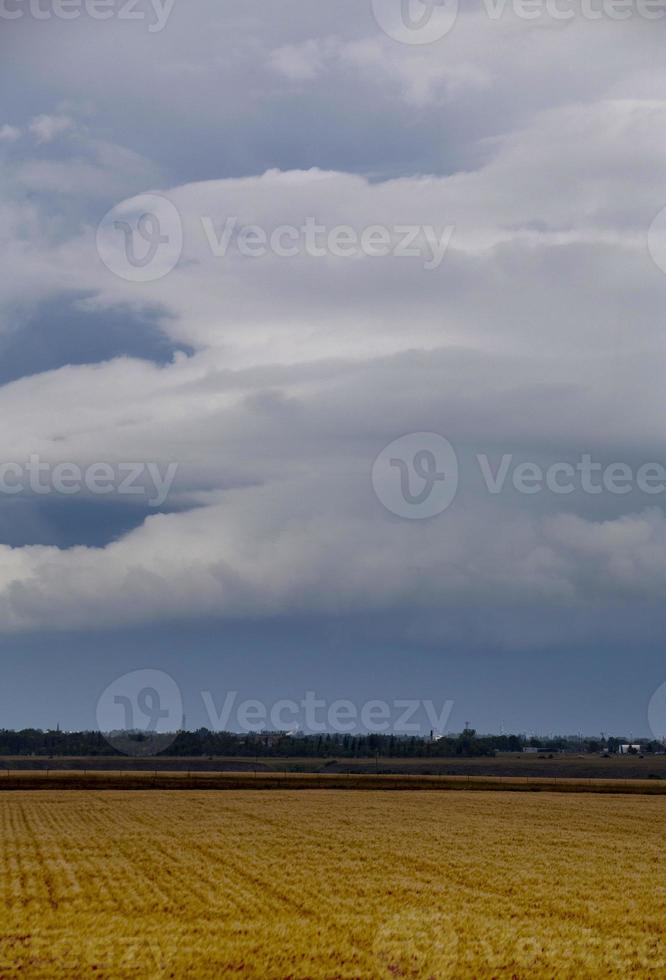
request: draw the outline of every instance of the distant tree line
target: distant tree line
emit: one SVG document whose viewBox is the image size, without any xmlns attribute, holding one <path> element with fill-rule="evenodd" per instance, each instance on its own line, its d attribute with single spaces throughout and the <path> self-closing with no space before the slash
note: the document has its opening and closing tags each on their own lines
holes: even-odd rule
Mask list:
<svg viewBox="0 0 666 980">
<path fill-rule="evenodd" d="M 389 734 L 310 734 L 275 732 L 244 734 L 217 732 L 202 728 L 195 731 L 179 731 L 169 746 L 160 754 L 173 757 L 231 756 L 277 758 L 293 757 L 330 758 L 431 758 L 492 756 L 499 752 L 519 752 L 528 747 L 535 748 L 546 754 L 560 752 L 615 753 L 621 744 L 630 741 L 625 737 L 585 738 L 574 736 L 561 736 L 545 738 L 527 737 L 523 735 L 479 735 L 473 728 L 435 739 L 412 736 L 408 737 Z M 20 731 L 0 730 L 0 756 L 112 756 L 121 754 L 100 731 L 67 732 L 25 729 Z M 664 751 L 663 744 L 655 740 L 633 739 L 633 743 L 640 745 L 641 753 L 650 754 Z M 137 732 L 130 735 L 138 742 L 150 736 Z"/>
</svg>

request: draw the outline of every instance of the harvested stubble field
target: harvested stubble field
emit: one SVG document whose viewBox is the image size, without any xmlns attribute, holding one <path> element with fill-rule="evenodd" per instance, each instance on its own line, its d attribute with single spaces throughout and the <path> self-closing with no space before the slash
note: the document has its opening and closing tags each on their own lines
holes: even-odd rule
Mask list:
<svg viewBox="0 0 666 980">
<path fill-rule="evenodd" d="M 222 792 L 19 791 L 0 795 L 0 845 L 2 849 L 0 977 L 130 977 L 255 978 L 265 980 L 331 980 L 335 978 L 499 978 L 662 977 L 666 975 L 666 882 L 663 859 L 666 801 L 662 797 L 492 793 L 230 791 Z"/>
</svg>

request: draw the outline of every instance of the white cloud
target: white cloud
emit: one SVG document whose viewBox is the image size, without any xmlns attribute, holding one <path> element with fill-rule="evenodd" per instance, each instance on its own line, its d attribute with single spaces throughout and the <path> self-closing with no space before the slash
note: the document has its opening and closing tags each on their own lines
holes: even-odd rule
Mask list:
<svg viewBox="0 0 666 980">
<path fill-rule="evenodd" d="M 18 187 L 35 192 L 57 195 L 69 195 L 76 198 L 108 200 L 112 198 L 121 198 L 128 190 L 155 180 L 158 172 L 156 167 L 136 153 L 120 146 L 92 139 L 80 139 L 80 156 L 69 155 L 62 159 L 40 159 L 26 160 L 17 168 L 15 180 Z"/>
<path fill-rule="evenodd" d="M 36 117 L 30 122 L 29 129 L 30 133 L 34 136 L 38 144 L 45 144 L 53 142 L 56 138 L 64 133 L 75 129 L 75 122 L 71 117 L 60 115 L 41 115 Z"/>
<path fill-rule="evenodd" d="M 15 142 L 21 137 L 21 132 L 19 128 L 6 124 L 0 126 L 0 142 L 5 142 L 10 143 Z"/>
<path fill-rule="evenodd" d="M 572 516 L 535 518 L 493 506 L 484 511 L 466 508 L 434 524 L 418 527 L 390 520 L 373 510 L 348 511 L 357 492 L 347 472 L 326 480 L 317 475 L 264 487 L 228 491 L 219 502 L 188 513 L 149 518 L 144 526 L 103 549 L 3 548 L 0 596 L 3 629 L 7 631 L 57 626 L 63 629 L 134 624 L 173 617 L 189 619 L 208 615 L 263 617 L 281 615 L 367 613 L 388 615 L 402 605 L 440 619 L 442 630 L 454 609 L 484 603 L 569 610 L 573 613 L 603 610 L 624 597 L 663 601 L 666 596 L 666 523 L 662 511 L 647 511 L 600 523 Z"/>
<path fill-rule="evenodd" d="M 318 39 L 310 39 L 306 42 L 296 45 L 286 45 L 276 49 L 271 55 L 271 63 L 277 72 L 294 81 L 305 81 L 313 79 L 324 72 L 326 56 L 336 44 L 331 41 L 325 42 Z"/>
</svg>

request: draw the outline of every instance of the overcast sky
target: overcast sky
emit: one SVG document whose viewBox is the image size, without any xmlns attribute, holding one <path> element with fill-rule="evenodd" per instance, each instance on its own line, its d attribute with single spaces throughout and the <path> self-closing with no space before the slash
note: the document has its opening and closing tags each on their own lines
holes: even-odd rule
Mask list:
<svg viewBox="0 0 666 980">
<path fill-rule="evenodd" d="M 200 691 L 234 691 L 269 702 L 314 690 L 324 698 L 454 700 L 449 728 L 649 734 L 648 703 L 666 677 L 666 485 L 665 392 L 666 354 L 666 78 L 662 23 L 638 5 L 621 21 L 609 0 L 569 19 L 481 1 L 432 9 L 415 0 L 403 21 L 400 0 L 181 1 L 114 6 L 106 20 L 85 0 L 64 20 L 53 5 L 2 4 L 0 131 L 0 388 L 2 488 L 0 495 L 0 726 L 93 726 L 98 695 L 119 675 L 145 667 L 170 673 L 182 690 L 188 724 L 208 724 Z M 118 484 L 131 467 L 143 469 L 130 494 Z M 28 468 L 42 466 L 37 489 Z"/>
</svg>

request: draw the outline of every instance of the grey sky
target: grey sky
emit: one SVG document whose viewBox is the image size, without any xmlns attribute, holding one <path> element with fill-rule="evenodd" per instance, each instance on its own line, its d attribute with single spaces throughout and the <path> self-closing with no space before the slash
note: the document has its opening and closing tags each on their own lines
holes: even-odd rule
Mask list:
<svg viewBox="0 0 666 980">
<path fill-rule="evenodd" d="M 29 492 L 0 500 L 0 653 L 12 678 L 11 724 L 84 724 L 90 700 L 117 673 L 163 662 L 188 692 L 226 682 L 268 699 L 319 684 L 334 696 L 399 697 L 401 684 L 438 688 L 483 729 L 511 722 L 516 729 L 640 729 L 659 671 L 666 578 L 665 494 L 634 479 L 644 466 L 665 465 L 664 415 L 666 232 L 648 230 L 666 204 L 666 85 L 661 24 L 640 17 L 525 21 L 510 6 L 494 20 L 483 3 L 462 5 L 454 29 L 431 44 L 402 44 L 380 29 L 368 2 L 176 0 L 163 30 L 151 31 L 158 5 L 137 7 L 144 19 L 109 18 L 35 19 L 26 4 L 2 23 L 0 133 L 2 283 L 0 292 L 0 461 L 22 465 L 33 453 L 50 466 L 144 463 L 179 466 L 168 501 L 154 514 L 140 495 L 122 500 L 85 491 L 64 501 Z M 457 453 L 460 485 L 452 506 L 424 520 L 385 508 L 371 478 L 376 457 L 409 433 L 439 433 Z M 158 195 L 161 233 L 173 208 L 184 238 L 171 272 L 143 283 L 114 273 L 123 240 L 100 256 L 96 228 L 110 209 L 109 236 L 144 210 L 145 194 Z M 584 455 L 633 479 L 628 489 L 519 492 L 512 481 L 515 465 L 574 468 Z M 393 238 L 412 225 L 418 255 L 372 254 L 357 243 L 378 225 Z M 251 225 L 267 238 L 287 226 L 294 254 L 249 254 L 237 233 Z M 55 720 L 42 692 L 70 655 L 77 667 Z M 477 456 L 487 457 L 493 473 L 510 456 L 511 472 L 501 492 L 491 493 L 481 477 Z M 328 234 L 343 227 L 357 238 L 355 254 L 342 254 Z M 513 689 L 524 668 L 530 670 L 529 705 Z M 397 15 L 399 0 L 378 0 L 381 18 Z M 503 717 L 491 701 L 498 683 L 508 704 Z M 306 228 L 321 227 L 314 251 Z M 458 694 L 446 690 L 451 669 Z"/>
</svg>

